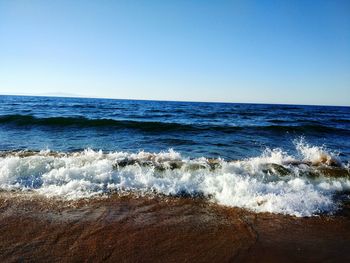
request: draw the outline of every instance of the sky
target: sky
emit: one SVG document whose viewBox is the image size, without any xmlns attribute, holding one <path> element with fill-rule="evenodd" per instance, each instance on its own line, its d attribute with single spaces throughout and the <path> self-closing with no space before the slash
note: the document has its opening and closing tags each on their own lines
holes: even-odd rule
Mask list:
<svg viewBox="0 0 350 263">
<path fill-rule="evenodd" d="M 271 103 L 334 105 L 350 105 L 350 1 L 331 0 L 327 1 L 298 0 L 284 1 L 234 1 L 178 0 L 78 1 L 0 0 L 0 94 L 63 95 L 131 99 Z"/>
</svg>

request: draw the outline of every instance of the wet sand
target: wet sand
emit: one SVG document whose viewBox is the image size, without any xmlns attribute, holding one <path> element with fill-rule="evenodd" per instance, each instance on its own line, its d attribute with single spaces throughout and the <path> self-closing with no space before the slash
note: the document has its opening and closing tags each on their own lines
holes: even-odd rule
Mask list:
<svg viewBox="0 0 350 263">
<path fill-rule="evenodd" d="M 350 262 L 349 248 L 350 244 L 350 214 L 346 210 L 337 216 L 324 216 L 308 218 L 300 218 L 266 213 L 258 214 L 241 209 L 218 206 L 201 199 L 122 196 L 114 195 L 108 198 L 93 199 L 86 201 L 66 202 L 42 198 L 34 195 L 3 192 L 0 196 L 0 262 L 97 262 L 101 261 L 116 262 Z"/>
</svg>

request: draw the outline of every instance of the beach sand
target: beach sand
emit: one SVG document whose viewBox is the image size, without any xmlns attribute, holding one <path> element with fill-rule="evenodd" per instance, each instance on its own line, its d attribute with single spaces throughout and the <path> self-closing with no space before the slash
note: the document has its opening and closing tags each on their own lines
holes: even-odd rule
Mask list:
<svg viewBox="0 0 350 263">
<path fill-rule="evenodd" d="M 107 198 L 98 198 L 71 202 L 48 199 L 37 195 L 2 192 L 0 196 L 0 262 L 97 262 L 101 261 L 116 262 L 350 262 L 349 248 L 350 244 L 350 217 L 347 208 L 340 215 L 302 218 L 265 213 L 257 214 L 242 209 L 219 206 L 202 199 L 123 196 L 113 195 Z"/>
</svg>

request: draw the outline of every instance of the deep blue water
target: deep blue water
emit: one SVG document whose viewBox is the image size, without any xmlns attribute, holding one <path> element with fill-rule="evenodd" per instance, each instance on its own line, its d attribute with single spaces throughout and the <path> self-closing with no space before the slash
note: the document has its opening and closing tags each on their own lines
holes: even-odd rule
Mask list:
<svg viewBox="0 0 350 263">
<path fill-rule="evenodd" d="M 0 150 L 37 150 L 48 149 L 56 151 L 76 151 L 88 148 L 106 151 L 121 151 L 136 152 L 142 150 L 153 152 L 165 151 L 171 148 L 189 157 L 221 157 L 227 159 L 239 159 L 259 155 L 264 148 L 281 148 L 286 151 L 294 151 L 293 141 L 303 137 L 311 145 L 324 146 L 328 149 L 340 153 L 340 159 L 350 160 L 350 107 L 308 106 L 223 103 L 176 102 L 100 99 L 15 96 L 0 96 Z"/>
</svg>

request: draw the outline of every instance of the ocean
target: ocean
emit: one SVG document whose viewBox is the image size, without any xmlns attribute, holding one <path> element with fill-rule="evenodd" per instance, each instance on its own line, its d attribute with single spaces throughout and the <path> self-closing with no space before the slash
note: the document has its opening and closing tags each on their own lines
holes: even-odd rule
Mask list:
<svg viewBox="0 0 350 263">
<path fill-rule="evenodd" d="M 154 195 L 161 198 L 172 197 L 201 199 L 226 207 L 236 207 L 257 213 L 265 212 L 302 217 L 308 217 L 334 214 L 342 210 L 343 204 L 349 201 L 350 185 L 350 107 L 221 103 L 156 101 L 21 96 L 0 96 L 0 188 L 2 192 L 22 192 L 49 198 L 68 200 L 93 199 L 118 194 Z"/>
</svg>

